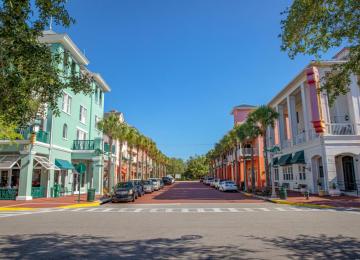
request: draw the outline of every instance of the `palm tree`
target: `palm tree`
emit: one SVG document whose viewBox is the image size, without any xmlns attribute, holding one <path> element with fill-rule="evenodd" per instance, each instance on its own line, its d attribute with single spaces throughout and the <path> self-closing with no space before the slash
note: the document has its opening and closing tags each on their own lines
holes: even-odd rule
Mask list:
<svg viewBox="0 0 360 260">
<path fill-rule="evenodd" d="M 265 167 L 266 183 L 267 187 L 269 187 L 270 179 L 268 160 L 267 153 L 267 144 L 266 140 L 267 132 L 268 127 L 274 127 L 276 119 L 279 117 L 279 114 L 272 108 L 266 105 L 262 105 L 250 114 L 251 119 L 256 123 L 259 128 L 260 132 L 260 134 L 263 138 L 263 145 L 265 153 Z"/>
<path fill-rule="evenodd" d="M 235 127 L 229 132 L 229 136 L 233 147 L 235 147 L 235 163 L 233 167 L 233 172 L 235 172 L 236 178 L 234 178 L 237 183 L 237 181 L 239 176 L 238 157 L 237 150 L 239 142 L 239 138 L 236 131 L 236 127 Z"/>
<path fill-rule="evenodd" d="M 122 123 L 120 122 L 119 117 L 115 114 L 117 113 L 110 112 L 107 117 L 103 118 L 99 123 L 98 121 L 98 127 L 102 132 L 108 136 L 109 140 L 109 147 L 110 147 L 108 163 L 107 178 L 108 176 L 108 192 L 111 192 L 111 190 L 114 184 L 114 177 L 112 171 L 111 173 L 112 163 L 112 149 L 114 140 L 117 138 L 118 129 L 120 128 Z"/>
<path fill-rule="evenodd" d="M 119 155 L 119 162 L 120 174 L 118 178 L 118 182 L 122 181 L 121 180 L 122 168 L 122 163 L 123 157 L 122 152 L 125 141 L 126 143 L 127 136 L 129 132 L 129 128 L 127 124 L 123 123 L 122 123 L 120 127 L 118 129 L 116 133 L 116 137 L 120 144 Z"/>
<path fill-rule="evenodd" d="M 136 158 L 136 177 L 138 180 L 139 176 L 139 164 L 140 166 L 139 158 L 139 154 L 140 150 L 143 145 L 144 140 L 144 136 L 143 135 L 139 133 L 136 137 L 135 140 L 135 145 L 137 153 Z"/>
<path fill-rule="evenodd" d="M 132 177 L 132 168 L 133 170 L 132 163 L 132 159 L 133 161 L 132 155 L 134 146 L 135 146 L 138 134 L 139 134 L 136 128 L 132 127 L 130 127 L 127 136 L 127 140 L 128 148 L 130 151 L 129 163 L 128 172 L 128 179 L 130 180 Z"/>
</svg>

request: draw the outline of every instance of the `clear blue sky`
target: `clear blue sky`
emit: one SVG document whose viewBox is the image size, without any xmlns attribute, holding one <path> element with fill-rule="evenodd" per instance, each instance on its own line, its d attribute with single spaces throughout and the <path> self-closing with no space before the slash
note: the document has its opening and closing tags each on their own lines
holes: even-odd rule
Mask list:
<svg viewBox="0 0 360 260">
<path fill-rule="evenodd" d="M 280 13 L 292 2 L 288 0 L 150 0 L 126 0 L 74 1 L 68 3 L 70 13 L 77 20 L 76 24 L 66 31 L 80 48 L 84 50 L 91 63 L 89 67 L 92 71 L 100 73 L 113 90 L 105 98 L 105 110 L 116 109 L 123 112 L 127 121 L 155 140 L 162 151 L 169 156 L 185 158 L 191 155 L 206 153 L 221 136 L 232 127 L 232 118 L 230 112 L 233 106 L 243 103 L 256 105 L 266 103 L 310 61 L 311 57 L 300 56 L 291 61 L 286 54 L 280 51 Z M 61 32 L 65 30 L 54 28 Z"/>
</svg>

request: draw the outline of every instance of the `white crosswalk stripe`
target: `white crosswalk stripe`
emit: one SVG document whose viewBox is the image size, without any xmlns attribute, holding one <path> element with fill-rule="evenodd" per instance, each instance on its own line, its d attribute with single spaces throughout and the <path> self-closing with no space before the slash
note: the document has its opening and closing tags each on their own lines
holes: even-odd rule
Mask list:
<svg viewBox="0 0 360 260">
<path fill-rule="evenodd" d="M 235 214 L 244 214 L 259 213 L 276 212 L 280 213 L 293 212 L 313 213 L 324 212 L 340 212 L 360 215 L 360 211 L 353 209 L 340 210 L 332 209 L 327 209 L 292 207 L 254 207 L 250 208 L 238 207 L 221 208 L 215 207 L 211 208 L 199 207 L 155 207 L 149 206 L 151 207 L 133 207 L 117 208 L 105 207 L 83 208 L 72 208 L 68 209 L 64 208 L 60 209 L 41 209 L 30 211 L 0 211 L 0 219 L 3 218 L 20 216 L 44 213 L 62 213 L 66 214 L 67 212 L 92 214 L 93 213 L 119 213 L 123 214 L 144 213 L 158 214 L 167 213 L 171 214 L 176 213 L 183 213 L 190 214 L 194 213 L 211 214 L 226 213 Z"/>
</svg>

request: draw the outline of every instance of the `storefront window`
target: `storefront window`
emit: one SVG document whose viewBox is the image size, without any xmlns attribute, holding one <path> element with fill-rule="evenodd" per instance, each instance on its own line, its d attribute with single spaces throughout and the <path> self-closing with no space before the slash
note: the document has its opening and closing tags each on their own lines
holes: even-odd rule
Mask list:
<svg viewBox="0 0 360 260">
<path fill-rule="evenodd" d="M 41 174 L 41 170 L 39 169 L 34 169 L 32 179 L 32 186 L 35 187 L 40 187 Z"/>
<path fill-rule="evenodd" d="M 8 171 L 1 171 L 0 180 L 0 187 L 7 187 L 8 173 Z"/>
<path fill-rule="evenodd" d="M 14 169 L 12 170 L 11 183 L 11 187 L 13 188 L 17 188 L 19 187 L 19 183 L 20 171 L 19 169 Z"/>
</svg>

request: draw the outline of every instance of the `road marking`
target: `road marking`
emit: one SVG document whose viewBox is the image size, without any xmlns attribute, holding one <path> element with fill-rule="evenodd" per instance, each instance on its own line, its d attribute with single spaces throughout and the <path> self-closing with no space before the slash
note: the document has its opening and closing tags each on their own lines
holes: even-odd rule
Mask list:
<svg viewBox="0 0 360 260">
<path fill-rule="evenodd" d="M 243 208 L 245 211 L 250 212 L 254 212 L 254 209 L 250 208 Z"/>
<path fill-rule="evenodd" d="M 228 208 L 229 212 L 234 212 L 238 213 L 240 211 L 238 209 L 234 208 Z"/>
<path fill-rule="evenodd" d="M 268 212 L 271 211 L 270 209 L 266 208 L 257 208 L 260 210 Z"/>
<path fill-rule="evenodd" d="M 97 210 L 99 208 L 91 208 L 86 210 L 87 212 L 91 212 Z"/>
</svg>

